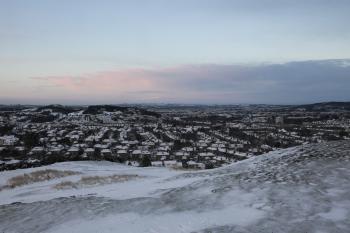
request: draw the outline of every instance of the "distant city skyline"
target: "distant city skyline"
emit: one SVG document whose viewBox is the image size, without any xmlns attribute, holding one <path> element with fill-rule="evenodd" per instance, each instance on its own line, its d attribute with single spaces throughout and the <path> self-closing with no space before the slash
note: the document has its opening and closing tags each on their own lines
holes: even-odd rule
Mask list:
<svg viewBox="0 0 350 233">
<path fill-rule="evenodd" d="M 225 0 L 133 1 L 81 1 L 60 1 L 42 0 L 24 1 L 16 0 L 10 1 L 0 0 L 0 104 L 88 104 L 149 103 L 218 104 L 260 103 L 273 104 L 293 104 L 329 101 L 350 101 L 350 32 L 347 28 L 350 21 L 350 2 L 345 0 L 331 1 L 324 0 L 294 1 L 260 0 Z"/>
</svg>

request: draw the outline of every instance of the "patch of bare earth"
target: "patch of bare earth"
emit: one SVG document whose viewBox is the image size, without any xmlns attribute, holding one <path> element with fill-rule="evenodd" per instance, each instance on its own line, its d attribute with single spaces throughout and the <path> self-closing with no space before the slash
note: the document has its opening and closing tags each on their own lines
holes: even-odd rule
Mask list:
<svg viewBox="0 0 350 233">
<path fill-rule="evenodd" d="M 142 178 L 141 176 L 137 175 L 113 175 L 109 176 L 88 176 L 82 177 L 79 181 L 75 182 L 69 181 L 63 181 L 55 185 L 54 184 L 54 188 L 59 190 L 64 189 L 80 188 L 84 187 L 102 185 L 130 181 L 128 180 L 133 180 L 138 178 Z"/>
<path fill-rule="evenodd" d="M 4 189 L 10 189 L 30 184 L 40 182 L 46 181 L 54 179 L 61 178 L 69 176 L 81 174 L 80 172 L 70 171 L 66 170 L 60 171 L 62 170 L 47 169 L 45 170 L 41 170 L 21 175 L 16 176 L 9 179 L 8 178 L 7 184 L 1 187 L 0 186 L 0 191 Z"/>
</svg>

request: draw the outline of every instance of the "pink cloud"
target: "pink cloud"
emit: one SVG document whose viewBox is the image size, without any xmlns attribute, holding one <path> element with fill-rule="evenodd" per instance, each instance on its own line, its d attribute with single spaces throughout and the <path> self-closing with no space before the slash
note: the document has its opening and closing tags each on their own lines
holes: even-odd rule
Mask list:
<svg viewBox="0 0 350 233">
<path fill-rule="evenodd" d="M 294 62 L 283 64 L 257 65 L 253 66 L 241 65 L 193 65 L 156 69 L 124 69 L 112 71 L 106 71 L 78 76 L 35 77 L 35 85 L 41 89 L 32 94 L 44 99 L 64 99 L 89 103 L 98 101 L 102 103 L 135 102 L 170 102 L 193 103 L 263 103 L 273 103 L 309 100 L 319 101 L 325 99 L 325 95 L 328 95 L 327 99 L 338 100 L 349 99 L 349 93 L 348 89 L 350 66 L 338 65 L 339 61 L 308 61 L 304 62 Z"/>
<path fill-rule="evenodd" d="M 112 91 L 117 91 L 121 92 L 130 91 L 142 91 L 151 90 L 156 87 L 156 83 L 152 78 L 148 77 L 147 73 L 136 70 L 123 70 L 119 71 L 110 71 L 100 72 L 92 74 L 88 74 L 80 77 L 68 76 L 59 76 L 39 77 L 33 78 L 37 80 L 48 82 L 67 91 L 86 92 L 95 91 L 93 92 Z"/>
<path fill-rule="evenodd" d="M 157 69 L 123 69 L 111 71 L 104 71 L 78 76 L 61 76 L 39 77 L 33 78 L 41 83 L 44 82 L 59 88 L 57 95 L 74 95 L 83 98 L 85 97 L 90 99 L 103 98 L 114 98 L 121 101 L 150 102 L 158 100 L 162 102 L 186 102 L 186 100 L 202 101 L 207 99 L 214 100 L 225 95 L 230 95 L 230 93 L 226 94 L 216 92 L 215 81 L 218 80 L 222 84 L 221 78 L 217 75 L 222 66 L 218 68 L 214 65 L 188 65 L 186 66 L 172 67 Z M 237 97 L 239 95 L 231 93 L 231 96 Z"/>
<path fill-rule="evenodd" d="M 154 71 L 143 69 L 124 69 L 126 70 L 105 71 L 79 76 L 60 76 L 38 77 L 33 78 L 39 86 L 51 85 L 55 87 L 56 96 L 62 95 L 65 96 L 69 96 L 74 95 L 80 98 L 86 97 L 91 99 L 104 98 L 111 98 L 123 101 L 152 101 L 163 97 L 164 91 L 168 90 L 168 87 L 164 86 L 164 83 L 160 82 L 158 77 L 154 75 Z M 54 93 L 49 94 L 53 95 Z"/>
</svg>

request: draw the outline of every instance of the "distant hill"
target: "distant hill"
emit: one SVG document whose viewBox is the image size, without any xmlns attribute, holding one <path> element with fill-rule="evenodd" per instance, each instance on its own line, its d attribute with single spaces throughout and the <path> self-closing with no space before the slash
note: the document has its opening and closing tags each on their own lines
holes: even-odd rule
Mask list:
<svg viewBox="0 0 350 233">
<path fill-rule="evenodd" d="M 144 115 L 156 117 L 160 117 L 160 114 L 152 111 L 147 110 L 142 108 L 132 107 L 119 106 L 111 105 L 91 105 L 93 106 L 88 106 L 86 110 L 84 110 L 83 114 L 89 114 L 94 115 L 103 113 L 104 111 L 109 112 L 114 112 L 118 111 L 123 112 L 131 111 L 132 110 L 139 113 L 140 115 Z"/>
<path fill-rule="evenodd" d="M 0 112 L 6 112 L 17 111 L 22 110 L 26 108 L 26 106 L 22 105 L 0 105 Z"/>
<path fill-rule="evenodd" d="M 323 103 L 318 103 L 302 105 L 295 106 L 295 108 L 303 108 L 307 110 L 308 111 L 333 111 L 342 110 L 346 110 L 350 111 L 350 102 L 321 102 Z"/>
<path fill-rule="evenodd" d="M 129 107 L 125 107 L 110 105 L 91 105 L 93 106 L 88 106 L 88 108 L 82 113 L 85 114 L 90 114 L 94 115 L 102 113 L 105 111 L 110 112 L 114 112 L 119 111 L 124 112 L 129 110 Z"/>
<path fill-rule="evenodd" d="M 74 112 L 79 111 L 82 109 L 80 108 L 73 107 L 69 106 L 55 105 L 46 105 L 48 106 L 44 106 L 37 108 L 37 111 L 41 111 L 50 110 L 57 113 L 61 113 L 66 114 Z"/>
</svg>

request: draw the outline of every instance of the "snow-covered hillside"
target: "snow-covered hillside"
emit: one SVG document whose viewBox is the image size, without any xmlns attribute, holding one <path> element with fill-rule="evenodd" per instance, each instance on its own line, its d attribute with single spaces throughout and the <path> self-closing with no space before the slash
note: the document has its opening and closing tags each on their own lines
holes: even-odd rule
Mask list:
<svg viewBox="0 0 350 233">
<path fill-rule="evenodd" d="M 336 142 L 308 145 L 277 151 L 217 169 L 195 172 L 177 171 L 164 168 L 135 168 L 107 162 L 71 162 L 59 163 L 44 167 L 11 171 L 0 173 L 0 232 L 8 233 L 17 232 L 48 232 L 52 233 L 75 232 L 91 233 L 116 232 L 146 232 L 151 233 L 162 232 L 292 232 L 350 232 L 350 142 L 345 140 Z"/>
</svg>

